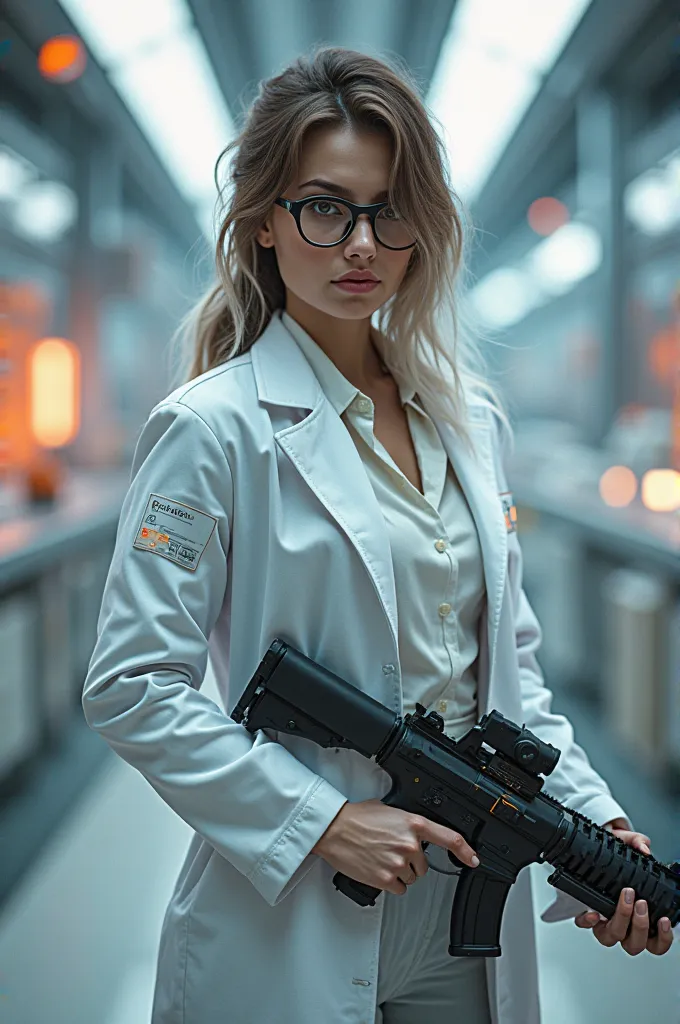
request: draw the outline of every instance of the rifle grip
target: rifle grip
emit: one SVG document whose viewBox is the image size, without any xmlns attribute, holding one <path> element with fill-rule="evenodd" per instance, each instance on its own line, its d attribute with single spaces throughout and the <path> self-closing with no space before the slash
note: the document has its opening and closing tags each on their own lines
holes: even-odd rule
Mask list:
<svg viewBox="0 0 680 1024">
<path fill-rule="evenodd" d="M 360 906 L 375 905 L 375 900 L 383 890 L 358 881 L 348 876 L 341 872 L 336 872 L 333 878 L 333 883 L 335 888 L 350 898 Z M 421 846 L 424 851 L 429 845 L 429 841 L 421 841 Z"/>
<path fill-rule="evenodd" d="M 515 879 L 492 870 L 485 869 L 484 862 L 477 868 L 464 866 L 459 876 L 453 902 L 450 931 L 449 954 L 453 956 L 482 957 L 496 957 L 501 955 L 500 932 L 502 917 L 509 890 Z"/>
<path fill-rule="evenodd" d="M 358 881 L 348 876 L 341 872 L 337 872 L 333 878 L 334 887 L 362 907 L 369 905 L 374 906 L 376 898 L 383 890 Z"/>
</svg>

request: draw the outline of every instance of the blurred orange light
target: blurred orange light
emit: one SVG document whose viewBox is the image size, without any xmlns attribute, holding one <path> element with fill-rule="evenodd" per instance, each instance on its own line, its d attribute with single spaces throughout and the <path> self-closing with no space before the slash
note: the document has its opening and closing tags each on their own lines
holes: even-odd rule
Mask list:
<svg viewBox="0 0 680 1024">
<path fill-rule="evenodd" d="M 528 223 L 535 232 L 543 236 L 548 236 L 569 221 L 569 213 L 567 207 L 560 201 L 553 197 L 541 197 L 530 204 L 527 215 Z"/>
<path fill-rule="evenodd" d="M 59 338 L 45 338 L 34 346 L 29 355 L 30 405 L 30 418 L 32 431 L 37 443 L 48 448 L 60 447 L 72 441 L 79 430 L 80 388 L 80 355 L 76 346 L 67 340 Z"/>
<path fill-rule="evenodd" d="M 617 418 L 618 422 L 631 422 L 636 420 L 645 412 L 646 408 L 643 404 L 631 402 L 621 407 Z"/>
<path fill-rule="evenodd" d="M 599 483 L 599 492 L 603 501 L 611 507 L 624 507 L 630 504 L 637 492 L 637 480 L 634 473 L 627 466 L 612 466 L 603 473 Z"/>
<path fill-rule="evenodd" d="M 672 383 L 672 375 L 676 370 L 678 363 L 679 334 L 677 328 L 673 326 L 661 329 L 650 339 L 648 349 L 648 364 L 652 373 L 660 384 Z"/>
<path fill-rule="evenodd" d="M 655 469 L 647 472 L 642 478 L 642 501 L 647 508 L 654 511 L 670 512 L 680 508 L 680 472 L 670 469 Z"/>
<path fill-rule="evenodd" d="M 78 37 L 71 35 L 63 35 L 53 37 L 45 42 L 40 49 L 38 56 L 38 67 L 41 74 L 44 78 L 60 83 L 65 83 L 73 81 L 83 73 L 86 62 L 86 55 L 84 46 Z"/>
</svg>

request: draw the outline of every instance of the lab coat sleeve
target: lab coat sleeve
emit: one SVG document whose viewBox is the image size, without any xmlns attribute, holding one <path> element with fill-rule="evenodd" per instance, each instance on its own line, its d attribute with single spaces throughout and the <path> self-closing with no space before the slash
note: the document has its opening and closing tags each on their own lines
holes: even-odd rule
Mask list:
<svg viewBox="0 0 680 1024">
<path fill-rule="evenodd" d="M 318 859 L 310 851 L 346 801 L 346 797 L 260 730 L 254 736 L 200 691 L 208 662 L 208 639 L 223 604 L 226 589 L 233 503 L 231 470 L 224 448 L 203 418 L 187 405 L 166 400 L 153 409 L 141 431 L 133 458 L 130 486 L 124 500 L 98 622 L 97 638 L 83 689 L 82 704 L 87 724 L 104 738 L 114 751 L 141 773 L 164 801 L 247 878 L 270 905 L 274 906 L 299 882 Z M 153 551 L 132 547 L 152 492 L 218 520 L 194 572 Z M 249 680 L 239 681 L 240 693 Z"/>
<path fill-rule="evenodd" d="M 508 535 L 508 575 L 515 615 L 515 627 L 524 725 L 561 751 L 559 762 L 546 781 L 546 790 L 563 804 L 578 811 L 601 825 L 621 816 L 631 823 L 630 817 L 614 798 L 607 784 L 591 765 L 585 752 L 575 741 L 573 727 L 566 717 L 551 710 L 553 694 L 545 684 L 536 656 L 542 640 L 541 628 L 522 586 L 522 552 L 516 533 Z M 510 491 L 507 478 L 507 463 L 513 439 L 507 428 L 495 414 L 492 418 L 496 433 L 495 456 L 499 492 Z M 583 903 L 560 891 L 556 900 L 541 916 L 544 921 L 564 920 L 588 909 Z"/>
</svg>

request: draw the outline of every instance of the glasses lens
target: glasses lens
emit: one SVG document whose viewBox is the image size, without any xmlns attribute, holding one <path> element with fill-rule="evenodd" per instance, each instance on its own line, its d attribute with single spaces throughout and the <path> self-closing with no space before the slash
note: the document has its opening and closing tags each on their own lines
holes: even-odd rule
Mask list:
<svg viewBox="0 0 680 1024">
<path fill-rule="evenodd" d="M 385 244 L 396 248 L 405 247 L 416 241 L 414 236 L 400 219 L 396 211 L 391 207 L 384 207 L 375 219 L 375 227 L 378 238 Z"/>
<path fill-rule="evenodd" d="M 335 244 L 345 235 L 351 223 L 351 212 L 343 203 L 333 200 L 319 199 L 306 204 L 302 210 L 300 221 L 303 234 L 310 242 L 326 245 Z M 385 207 L 376 218 L 375 225 L 377 236 L 382 243 L 397 248 L 409 245 L 415 240 L 413 236 L 399 219 L 397 213 L 390 207 Z"/>
<path fill-rule="evenodd" d="M 302 209 L 300 221 L 303 234 L 309 241 L 319 244 L 332 244 L 340 240 L 346 232 L 351 222 L 351 214 L 349 210 L 344 204 L 333 201 L 319 199 L 306 204 Z"/>
</svg>

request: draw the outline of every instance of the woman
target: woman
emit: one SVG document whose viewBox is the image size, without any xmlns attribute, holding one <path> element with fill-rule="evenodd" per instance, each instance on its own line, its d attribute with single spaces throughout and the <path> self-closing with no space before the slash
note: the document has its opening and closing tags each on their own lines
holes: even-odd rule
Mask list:
<svg viewBox="0 0 680 1024">
<path fill-rule="evenodd" d="M 549 792 L 639 847 L 649 849 L 578 747 L 567 719 L 554 713 L 535 658 L 541 632 L 521 587 L 521 554 L 512 520 L 502 514 L 508 490 L 502 456 L 510 429 L 473 347 L 457 327 L 454 284 L 462 266 L 464 233 L 436 134 L 408 74 L 360 53 L 327 47 L 264 83 L 236 142 L 237 152 L 217 246 L 218 283 L 185 326 L 194 356 L 186 381 L 151 411 L 138 441 L 83 698 L 86 719 L 195 831 L 163 922 L 152 1024 L 316 1024 L 330 1022 L 532 1024 L 539 1021 L 532 899 L 528 875 L 521 873 L 506 902 L 500 960 L 448 956 L 448 927 L 456 881 L 446 849 L 470 865 L 475 851 L 455 832 L 380 803 L 391 783 L 384 770 L 356 752 L 261 730 L 254 737 L 228 717 L 272 639 L 279 636 L 403 715 L 420 702 L 442 714 L 447 734 L 457 738 L 493 707 L 562 750 Z M 647 915 L 634 918 L 623 900 L 615 918 L 594 928 L 600 942 L 664 953 L 671 939 L 648 940 Z M 373 907 L 360 908 L 333 887 L 336 869 L 385 890 Z M 200 691 L 210 652 L 226 713 Z M 353 289 L 339 279 L 354 271 L 378 279 L 370 289 Z M 421 840 L 433 842 L 425 860 Z"/>
</svg>

